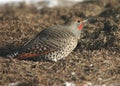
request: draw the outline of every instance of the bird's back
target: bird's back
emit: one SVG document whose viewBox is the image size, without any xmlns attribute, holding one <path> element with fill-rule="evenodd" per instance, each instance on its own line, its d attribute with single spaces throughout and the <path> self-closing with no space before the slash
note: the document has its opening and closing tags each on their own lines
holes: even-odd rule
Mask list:
<svg viewBox="0 0 120 86">
<path fill-rule="evenodd" d="M 22 59 L 34 59 L 39 60 L 42 58 L 40 57 L 54 61 L 56 61 L 64 57 L 65 57 L 76 47 L 77 43 L 77 39 L 74 34 L 67 29 L 65 28 L 67 27 L 61 26 L 57 26 L 53 27 L 47 28 L 42 31 L 34 38 L 29 41 L 24 45 L 23 46 L 20 50 L 18 55 L 17 58 Z"/>
</svg>

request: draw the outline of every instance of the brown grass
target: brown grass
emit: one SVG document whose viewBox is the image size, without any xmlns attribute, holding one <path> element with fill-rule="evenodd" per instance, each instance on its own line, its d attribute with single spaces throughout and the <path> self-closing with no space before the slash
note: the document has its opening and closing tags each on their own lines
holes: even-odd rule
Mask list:
<svg viewBox="0 0 120 86">
<path fill-rule="evenodd" d="M 110 2 L 107 1 L 109 0 L 105 0 L 105 2 L 98 0 L 98 2 L 78 4 L 72 7 L 62 8 L 57 7 L 55 8 L 44 8 L 40 10 L 38 10 L 33 6 L 26 6 L 25 4 L 21 4 L 21 5 L 17 7 L 13 6 L 8 6 L 8 5 L 1 7 L 0 12 L 0 54 L 4 52 L 8 49 L 14 50 L 16 47 L 20 47 L 21 46 L 31 38 L 33 37 L 43 29 L 50 26 L 58 24 L 62 24 L 64 23 L 67 18 L 68 20 L 71 16 L 86 17 L 93 16 L 97 16 L 96 19 L 96 23 L 87 27 L 90 29 L 85 29 L 83 35 L 76 48 L 69 56 L 64 59 L 57 62 L 58 63 L 48 62 L 38 62 L 22 60 L 15 59 L 11 60 L 4 57 L 0 57 L 0 84 L 1 86 L 5 86 L 11 83 L 13 83 L 18 82 L 19 86 L 63 86 L 65 82 L 72 82 L 76 84 L 76 86 L 83 86 L 87 83 L 90 82 L 94 85 L 91 86 L 98 85 L 103 85 L 103 84 L 115 86 L 120 85 L 120 6 L 120 2 L 117 0 L 110 0 Z M 106 1 L 106 5 L 104 6 L 100 3 L 105 3 Z M 114 3 L 111 2 L 114 1 Z"/>
</svg>

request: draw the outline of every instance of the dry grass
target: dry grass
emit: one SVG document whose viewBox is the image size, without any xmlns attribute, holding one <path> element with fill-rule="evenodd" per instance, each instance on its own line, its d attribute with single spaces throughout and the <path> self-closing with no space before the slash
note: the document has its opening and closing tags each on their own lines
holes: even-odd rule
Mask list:
<svg viewBox="0 0 120 86">
<path fill-rule="evenodd" d="M 120 85 L 120 19 L 120 2 L 116 0 L 112 0 L 115 2 L 113 4 L 111 0 L 109 1 L 111 2 L 106 2 L 106 4 L 104 7 L 101 1 L 91 3 L 77 4 L 77 5 L 73 7 L 61 8 L 43 8 L 42 10 L 38 10 L 33 6 L 29 7 L 23 4 L 22 4 L 18 7 L 11 6 L 7 6 L 1 7 L 0 12 L 0 54 L 4 53 L 7 50 L 13 50 L 17 47 L 19 47 L 42 30 L 43 28 L 58 24 L 60 24 L 64 23 L 66 19 L 70 18 L 72 16 L 84 17 L 93 16 L 97 15 L 96 19 L 96 23 L 91 26 L 88 26 L 89 29 L 84 30 L 83 36 L 75 50 L 67 57 L 65 59 L 61 60 L 56 63 L 50 62 L 38 62 L 13 59 L 13 61 L 4 57 L 0 57 L 0 84 L 1 86 L 6 85 L 17 82 L 19 85 L 17 86 L 63 86 L 65 82 L 72 82 L 76 84 L 76 86 L 83 86 L 87 83 L 90 82 L 94 85 L 91 86 L 98 85 L 103 85 L 103 84 L 115 86 Z M 84 6 L 84 11 L 83 9 Z"/>
</svg>

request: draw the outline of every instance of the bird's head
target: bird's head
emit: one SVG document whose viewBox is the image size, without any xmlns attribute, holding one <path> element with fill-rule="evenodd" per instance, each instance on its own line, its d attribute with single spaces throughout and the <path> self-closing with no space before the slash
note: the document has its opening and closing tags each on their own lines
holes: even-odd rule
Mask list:
<svg viewBox="0 0 120 86">
<path fill-rule="evenodd" d="M 71 26 L 72 25 L 76 28 L 73 28 L 79 31 L 81 31 L 88 23 L 88 19 L 83 20 L 82 18 L 76 18 L 71 22 Z"/>
<path fill-rule="evenodd" d="M 85 20 L 81 18 L 72 18 L 71 20 L 70 18 L 69 24 L 69 28 L 68 29 L 79 39 L 80 39 L 81 33 L 81 32 L 84 28 L 89 22 L 89 19 L 85 19 Z"/>
</svg>

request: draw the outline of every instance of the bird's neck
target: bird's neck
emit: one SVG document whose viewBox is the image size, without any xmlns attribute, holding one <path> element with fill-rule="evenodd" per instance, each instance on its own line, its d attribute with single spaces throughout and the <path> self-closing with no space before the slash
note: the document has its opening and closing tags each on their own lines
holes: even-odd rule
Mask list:
<svg viewBox="0 0 120 86">
<path fill-rule="evenodd" d="M 73 33 L 76 37 L 78 39 L 80 39 L 81 32 L 82 31 L 78 29 L 78 27 L 73 24 L 72 25 L 68 25 L 66 26 L 69 31 Z"/>
</svg>

